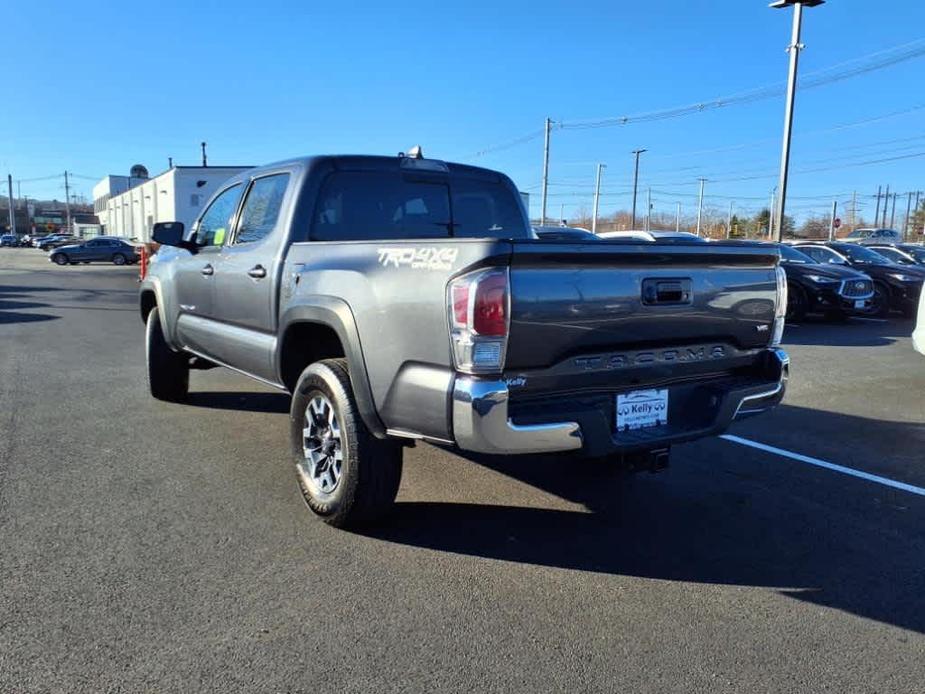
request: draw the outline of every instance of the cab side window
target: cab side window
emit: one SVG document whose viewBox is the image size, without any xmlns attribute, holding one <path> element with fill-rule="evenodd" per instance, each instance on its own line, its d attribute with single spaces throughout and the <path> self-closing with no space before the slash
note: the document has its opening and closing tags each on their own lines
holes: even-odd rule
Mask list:
<svg viewBox="0 0 925 694">
<path fill-rule="evenodd" d="M 195 233 L 193 240 L 200 247 L 212 246 L 221 246 L 225 241 L 241 192 L 241 184 L 235 184 L 221 193 L 212 202 L 200 218 Z"/>
<path fill-rule="evenodd" d="M 290 177 L 287 173 L 266 176 L 256 179 L 251 186 L 248 192 L 243 205 L 239 224 L 234 243 L 238 244 L 255 242 L 261 240 L 270 234 L 276 226 Z"/>
</svg>

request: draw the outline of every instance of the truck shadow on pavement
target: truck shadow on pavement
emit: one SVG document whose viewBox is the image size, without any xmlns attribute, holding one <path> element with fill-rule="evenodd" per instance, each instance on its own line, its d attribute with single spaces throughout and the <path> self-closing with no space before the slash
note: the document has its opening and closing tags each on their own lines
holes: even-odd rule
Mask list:
<svg viewBox="0 0 925 694">
<path fill-rule="evenodd" d="M 679 459 L 666 474 L 626 477 L 562 458 L 538 457 L 527 459 L 466 456 L 471 461 L 584 506 L 587 511 L 456 502 L 399 502 L 390 521 L 366 535 L 391 542 L 465 555 L 549 567 L 653 579 L 725 585 L 764 587 L 796 599 L 919 632 L 925 631 L 925 538 L 920 529 L 925 516 L 922 499 L 853 481 L 820 475 L 817 485 L 804 485 L 754 458 L 754 454 L 726 442 L 700 445 L 689 460 Z M 915 426 L 893 423 L 892 435 Z M 903 510 L 889 504 L 890 498 L 908 506 Z"/>
<path fill-rule="evenodd" d="M 914 321 L 904 320 L 897 316 L 883 322 L 860 320 L 849 320 L 845 322 L 837 323 L 808 319 L 786 327 L 783 342 L 785 348 L 790 345 L 849 347 L 869 347 L 889 345 L 895 343 L 897 338 L 909 337 L 914 329 Z"/>
<path fill-rule="evenodd" d="M 280 392 L 207 392 L 202 391 L 198 392 L 190 392 L 184 404 L 204 408 L 265 413 L 273 413 L 288 414 L 290 410 L 290 398 L 287 394 Z"/>
</svg>

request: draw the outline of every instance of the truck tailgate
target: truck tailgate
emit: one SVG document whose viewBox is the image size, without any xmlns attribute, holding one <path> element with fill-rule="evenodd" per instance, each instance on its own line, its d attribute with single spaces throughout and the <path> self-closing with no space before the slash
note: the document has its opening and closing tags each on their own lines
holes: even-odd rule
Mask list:
<svg viewBox="0 0 925 694">
<path fill-rule="evenodd" d="M 772 333 L 776 299 L 775 267 L 779 259 L 776 249 L 728 244 L 677 244 L 604 242 L 564 243 L 515 241 L 511 261 L 511 324 L 506 363 L 506 371 L 550 368 L 566 359 L 587 355 L 630 351 L 635 355 L 651 353 L 638 350 L 679 348 L 675 357 L 683 362 L 686 346 L 699 352 L 713 345 L 727 345 L 731 354 L 767 346 Z"/>
</svg>

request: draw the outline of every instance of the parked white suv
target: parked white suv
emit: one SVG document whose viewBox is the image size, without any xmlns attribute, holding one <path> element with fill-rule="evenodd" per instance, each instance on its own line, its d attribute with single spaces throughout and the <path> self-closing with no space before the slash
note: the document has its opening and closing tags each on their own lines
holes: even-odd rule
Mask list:
<svg viewBox="0 0 925 694">
<path fill-rule="evenodd" d="M 923 291 L 920 297 L 918 310 L 916 327 L 912 336 L 914 348 L 925 356 L 925 291 Z"/>
</svg>

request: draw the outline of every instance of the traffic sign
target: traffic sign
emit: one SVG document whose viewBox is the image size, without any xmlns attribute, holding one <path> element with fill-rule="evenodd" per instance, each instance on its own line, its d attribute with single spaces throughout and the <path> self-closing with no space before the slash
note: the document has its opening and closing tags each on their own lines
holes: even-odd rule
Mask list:
<svg viewBox="0 0 925 694">
<path fill-rule="evenodd" d="M 840 227 L 842 223 L 840 218 L 835 218 L 834 221 L 834 228 L 836 229 L 840 228 Z"/>
</svg>

